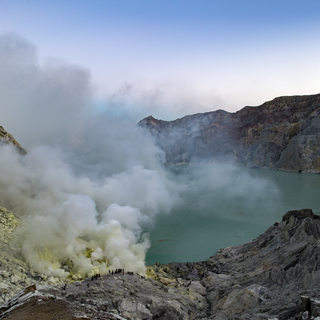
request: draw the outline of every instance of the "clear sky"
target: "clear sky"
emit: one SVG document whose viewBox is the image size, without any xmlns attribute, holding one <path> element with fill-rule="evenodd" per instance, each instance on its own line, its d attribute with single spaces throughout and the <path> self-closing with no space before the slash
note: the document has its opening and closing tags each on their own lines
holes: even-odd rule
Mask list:
<svg viewBox="0 0 320 320">
<path fill-rule="evenodd" d="M 15 32 L 37 46 L 40 64 L 50 56 L 90 70 L 96 100 L 102 109 L 114 100 L 125 109 L 133 111 L 136 107 L 138 116 L 153 116 L 168 120 L 188 114 L 219 109 L 235 111 L 247 105 L 258 105 L 277 96 L 320 93 L 320 0 L 218 0 L 29 0 L 0 0 L 0 33 Z"/>
</svg>

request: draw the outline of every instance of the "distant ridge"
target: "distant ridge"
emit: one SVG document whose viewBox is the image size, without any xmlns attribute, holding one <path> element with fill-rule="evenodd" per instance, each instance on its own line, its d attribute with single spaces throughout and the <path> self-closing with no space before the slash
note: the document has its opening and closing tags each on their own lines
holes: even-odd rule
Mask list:
<svg viewBox="0 0 320 320">
<path fill-rule="evenodd" d="M 247 106 L 233 114 L 222 110 L 191 115 L 172 121 L 166 121 L 158 120 L 150 116 L 140 121 L 138 125 L 149 130 L 155 138 L 157 143 L 166 153 L 166 164 L 178 164 L 199 163 L 228 161 L 235 164 L 253 168 L 265 168 L 293 172 L 320 173 L 320 94 L 315 95 L 293 96 L 279 97 L 255 107 Z"/>
</svg>

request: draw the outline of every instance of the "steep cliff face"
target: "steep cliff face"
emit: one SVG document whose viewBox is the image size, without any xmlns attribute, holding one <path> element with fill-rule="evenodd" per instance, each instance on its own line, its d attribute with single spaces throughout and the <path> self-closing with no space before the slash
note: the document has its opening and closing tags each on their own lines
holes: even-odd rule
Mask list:
<svg viewBox="0 0 320 320">
<path fill-rule="evenodd" d="M 0 145 L 3 144 L 7 144 L 15 146 L 18 151 L 22 154 L 26 154 L 26 150 L 23 148 L 21 146 L 14 138 L 11 134 L 6 131 L 1 125 L 0 128 Z"/>
<path fill-rule="evenodd" d="M 280 97 L 256 107 L 246 107 L 235 113 L 231 113 L 221 110 L 200 114 L 190 115 L 174 121 L 164 121 L 155 119 L 151 116 L 140 121 L 139 125 L 149 130 L 155 137 L 158 144 L 166 153 L 166 164 L 180 164 L 206 162 L 227 161 L 248 167 L 265 168 L 294 172 L 301 172 L 320 173 L 320 94 L 315 95 Z"/>
</svg>

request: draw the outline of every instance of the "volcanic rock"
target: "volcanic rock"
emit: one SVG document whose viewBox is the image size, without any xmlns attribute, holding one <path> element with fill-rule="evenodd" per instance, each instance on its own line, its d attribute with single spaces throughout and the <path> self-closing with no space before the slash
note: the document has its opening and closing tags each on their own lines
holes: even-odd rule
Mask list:
<svg viewBox="0 0 320 320">
<path fill-rule="evenodd" d="M 70 282 L 67 287 L 60 285 L 49 285 L 38 278 L 42 284 L 37 283 L 33 289 L 26 289 L 4 303 L 0 308 L 0 319 L 121 319 L 186 319 L 212 319 L 219 320 L 232 319 L 275 320 L 296 319 L 320 319 L 320 235 L 320 217 L 314 214 L 311 209 L 288 211 L 283 217 L 282 221 L 273 225 L 263 234 L 249 243 L 219 250 L 217 254 L 202 262 L 184 263 L 156 264 L 147 268 L 147 277 L 129 274 L 111 275 L 103 275 L 95 280 L 88 278 L 80 282 Z M 10 290 L 10 284 L 0 287 L 0 290 Z"/>
<path fill-rule="evenodd" d="M 320 173 L 320 94 L 315 95 L 280 97 L 256 107 L 246 107 L 234 113 L 230 113 L 222 110 L 186 116 L 174 121 L 166 121 L 158 120 L 150 116 L 140 121 L 139 125 L 152 133 L 157 143 L 166 152 L 166 164 L 179 164 L 228 161 L 235 164 L 253 168 L 263 168 L 294 172 Z"/>
<path fill-rule="evenodd" d="M 9 133 L 1 126 L 0 127 L 0 144 L 5 144 L 14 146 L 19 153 L 24 155 L 27 153 L 25 149 L 21 147 L 21 145 L 15 140 L 13 136 Z"/>
<path fill-rule="evenodd" d="M 22 244 L 25 238 L 24 223 L 18 216 L 5 208 L 0 207 L 0 302 L 6 301 L 22 290 L 23 287 L 28 286 L 32 283 L 45 284 L 51 283 L 58 284 L 64 283 L 62 279 L 50 277 L 48 280 L 46 276 L 39 274 L 30 268 L 29 264 L 25 260 L 21 252 Z"/>
</svg>

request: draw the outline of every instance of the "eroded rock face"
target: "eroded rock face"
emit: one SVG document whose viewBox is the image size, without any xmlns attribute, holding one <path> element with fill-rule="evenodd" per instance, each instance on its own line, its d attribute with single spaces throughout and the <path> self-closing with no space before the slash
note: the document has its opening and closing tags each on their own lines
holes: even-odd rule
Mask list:
<svg viewBox="0 0 320 320">
<path fill-rule="evenodd" d="M 0 144 L 6 144 L 14 146 L 17 150 L 20 153 L 24 155 L 26 154 L 26 150 L 23 148 L 21 146 L 14 138 L 11 134 L 6 131 L 1 125 L 0 128 Z"/>
<path fill-rule="evenodd" d="M 206 286 L 208 293 L 208 299 L 211 306 L 211 315 L 213 319 L 227 319 L 245 314 L 250 315 L 256 319 L 276 318 L 281 319 L 301 319 L 302 315 L 306 310 L 307 306 L 302 304 L 301 296 L 305 295 L 313 301 L 319 296 L 320 264 L 318 257 L 320 253 L 320 223 L 319 216 L 314 215 L 311 209 L 291 211 L 284 215 L 282 222 L 271 227 L 261 236 L 247 244 L 220 250 L 217 255 L 207 260 L 208 272 L 214 271 L 208 278 L 202 281 Z M 217 273 L 225 275 L 225 281 L 217 280 Z M 320 316 L 316 311 L 313 316 Z"/>
<path fill-rule="evenodd" d="M 164 121 L 155 119 L 151 116 L 140 121 L 139 125 L 149 130 L 156 138 L 157 143 L 166 153 L 166 164 L 182 164 L 191 163 L 229 161 L 235 164 L 257 168 L 268 168 L 292 172 L 299 172 L 320 173 L 320 94 L 316 95 L 302 96 L 280 97 L 256 107 L 246 107 L 235 113 L 231 113 L 221 110 L 200 114 L 190 115 L 174 121 Z"/>
<path fill-rule="evenodd" d="M 21 250 L 22 245 L 26 235 L 24 229 L 24 223 L 18 216 L 5 208 L 0 207 L 0 303 L 6 301 L 12 297 L 25 287 L 35 282 L 39 284 L 60 284 L 65 283 L 63 279 L 46 276 L 33 271 L 25 260 Z"/>
<path fill-rule="evenodd" d="M 21 220 L 15 215 L 10 211 L 3 207 L 0 207 L 0 248 L 2 248 L 7 245 L 12 241 L 12 234 L 16 231 L 17 227 L 21 225 Z"/>
</svg>

